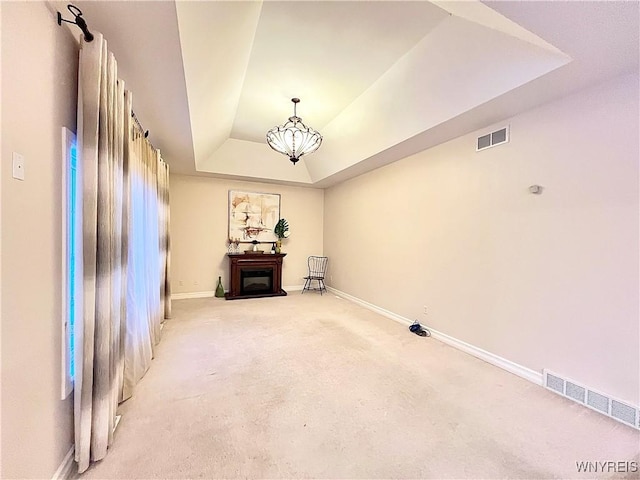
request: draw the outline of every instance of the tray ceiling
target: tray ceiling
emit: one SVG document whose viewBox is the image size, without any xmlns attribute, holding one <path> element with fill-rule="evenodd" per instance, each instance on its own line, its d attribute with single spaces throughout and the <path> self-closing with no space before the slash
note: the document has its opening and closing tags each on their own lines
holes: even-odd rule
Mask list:
<svg viewBox="0 0 640 480">
<path fill-rule="evenodd" d="M 79 1 L 90 28 L 103 32 L 118 60 L 121 75 L 134 94 L 134 110 L 174 172 L 324 187 L 474 130 L 590 84 L 638 68 L 638 2 L 580 2 L 316 1 L 216 1 L 142 2 Z M 322 147 L 293 166 L 285 156 L 272 151 L 265 142 L 266 130 L 285 121 L 292 113 L 291 97 L 299 97 L 298 116 L 324 136 Z M 61 12 L 66 4 L 55 2 Z"/>
</svg>

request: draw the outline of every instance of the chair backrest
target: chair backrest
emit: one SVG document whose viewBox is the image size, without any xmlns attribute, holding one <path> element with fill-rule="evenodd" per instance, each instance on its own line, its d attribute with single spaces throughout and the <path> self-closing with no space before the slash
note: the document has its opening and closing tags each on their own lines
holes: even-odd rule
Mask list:
<svg viewBox="0 0 640 480">
<path fill-rule="evenodd" d="M 309 256 L 308 259 L 309 276 L 324 278 L 326 271 L 328 261 L 328 257 L 314 256 Z"/>
</svg>

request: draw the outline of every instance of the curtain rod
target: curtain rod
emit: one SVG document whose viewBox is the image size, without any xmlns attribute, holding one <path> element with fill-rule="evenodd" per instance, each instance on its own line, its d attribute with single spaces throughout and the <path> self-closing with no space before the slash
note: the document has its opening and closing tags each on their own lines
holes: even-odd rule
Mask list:
<svg viewBox="0 0 640 480">
<path fill-rule="evenodd" d="M 131 113 L 131 117 L 132 117 L 139 128 L 144 137 L 149 143 L 154 150 L 158 150 L 159 151 L 148 138 L 149 132 L 149 130 L 145 130 L 142 126 L 134 111 L 132 109 Z M 160 159 L 164 162 L 162 158 Z"/>
<path fill-rule="evenodd" d="M 74 20 L 68 20 L 63 18 L 61 13 L 57 11 L 57 22 L 60 27 L 63 22 L 75 24 L 83 31 L 85 42 L 92 42 L 95 36 L 89 31 L 86 21 L 82 17 L 82 11 L 76 6 L 72 4 L 68 4 L 67 7 L 68 11 L 74 16 Z M 148 138 L 149 130 L 145 130 L 141 124 L 134 111 L 132 109 L 131 115 L 135 122 L 143 133 L 144 138 L 146 139 L 154 150 L 158 150 Z M 164 161 L 161 156 L 161 161 Z"/>
<path fill-rule="evenodd" d="M 144 134 L 144 138 L 147 138 L 149 134 L 149 130 L 145 130 L 142 126 L 134 111 L 132 109 L 131 114 L 131 115 L 135 122 L 136 122 L 140 129 Z"/>
<path fill-rule="evenodd" d="M 85 42 L 91 42 L 94 38 L 93 34 L 89 30 L 86 21 L 82 17 L 82 12 L 79 8 L 72 4 L 68 4 L 67 8 L 72 15 L 74 16 L 74 20 L 67 20 L 62 18 L 62 14 L 59 12 L 57 12 L 57 22 L 60 27 L 63 22 L 75 24 L 83 31 Z"/>
</svg>

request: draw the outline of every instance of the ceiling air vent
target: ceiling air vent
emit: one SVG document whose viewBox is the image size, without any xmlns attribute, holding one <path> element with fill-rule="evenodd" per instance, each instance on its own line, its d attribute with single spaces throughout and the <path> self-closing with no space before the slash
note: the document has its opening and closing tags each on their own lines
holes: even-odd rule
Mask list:
<svg viewBox="0 0 640 480">
<path fill-rule="evenodd" d="M 509 142 L 509 127 L 507 126 L 495 131 L 481 136 L 477 138 L 477 144 L 476 151 L 484 150 L 485 149 L 505 143 Z"/>
</svg>

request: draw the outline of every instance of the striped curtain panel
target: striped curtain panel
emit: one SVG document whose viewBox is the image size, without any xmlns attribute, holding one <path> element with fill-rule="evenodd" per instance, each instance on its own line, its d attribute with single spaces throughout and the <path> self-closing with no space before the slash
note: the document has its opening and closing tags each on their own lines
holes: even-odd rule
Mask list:
<svg viewBox="0 0 640 480">
<path fill-rule="evenodd" d="M 169 168 L 159 157 L 158 172 L 159 212 L 159 245 L 161 258 L 160 263 L 161 274 L 160 293 L 160 297 L 163 314 L 163 318 L 167 319 L 171 318 L 171 305 L 170 270 L 170 237 L 169 233 L 170 229 L 169 190 Z"/>
<path fill-rule="evenodd" d="M 83 43 L 80 53 L 78 111 L 78 131 L 79 173 L 82 179 L 82 263 L 83 281 L 81 295 L 83 318 L 75 323 L 74 341 L 76 373 L 74 384 L 75 457 L 81 472 L 88 468 L 90 460 L 98 460 L 104 457 L 112 440 L 116 409 L 122 386 L 124 358 L 122 331 L 124 321 L 126 281 L 126 263 L 127 237 L 122 233 L 128 199 L 125 192 L 124 137 L 126 114 L 124 104 L 124 84 L 117 80 L 117 66 L 114 56 L 108 52 L 106 42 L 100 34 L 96 34 L 93 43 Z"/>
<path fill-rule="evenodd" d="M 77 267 L 84 273 L 80 296 L 83 315 L 75 324 L 74 340 L 76 372 L 74 386 L 75 459 L 82 474 L 92 462 L 104 458 L 112 441 L 118 403 L 132 395 L 133 388 L 149 367 L 155 345 L 160 341 L 160 326 L 165 315 L 170 315 L 170 304 L 163 297 L 168 293 L 169 271 L 169 244 L 168 167 L 132 121 L 132 96 L 117 77 L 117 64 L 102 35 L 95 31 L 93 42 L 81 42 L 78 89 L 78 169 L 82 183 L 82 260 Z"/>
</svg>

